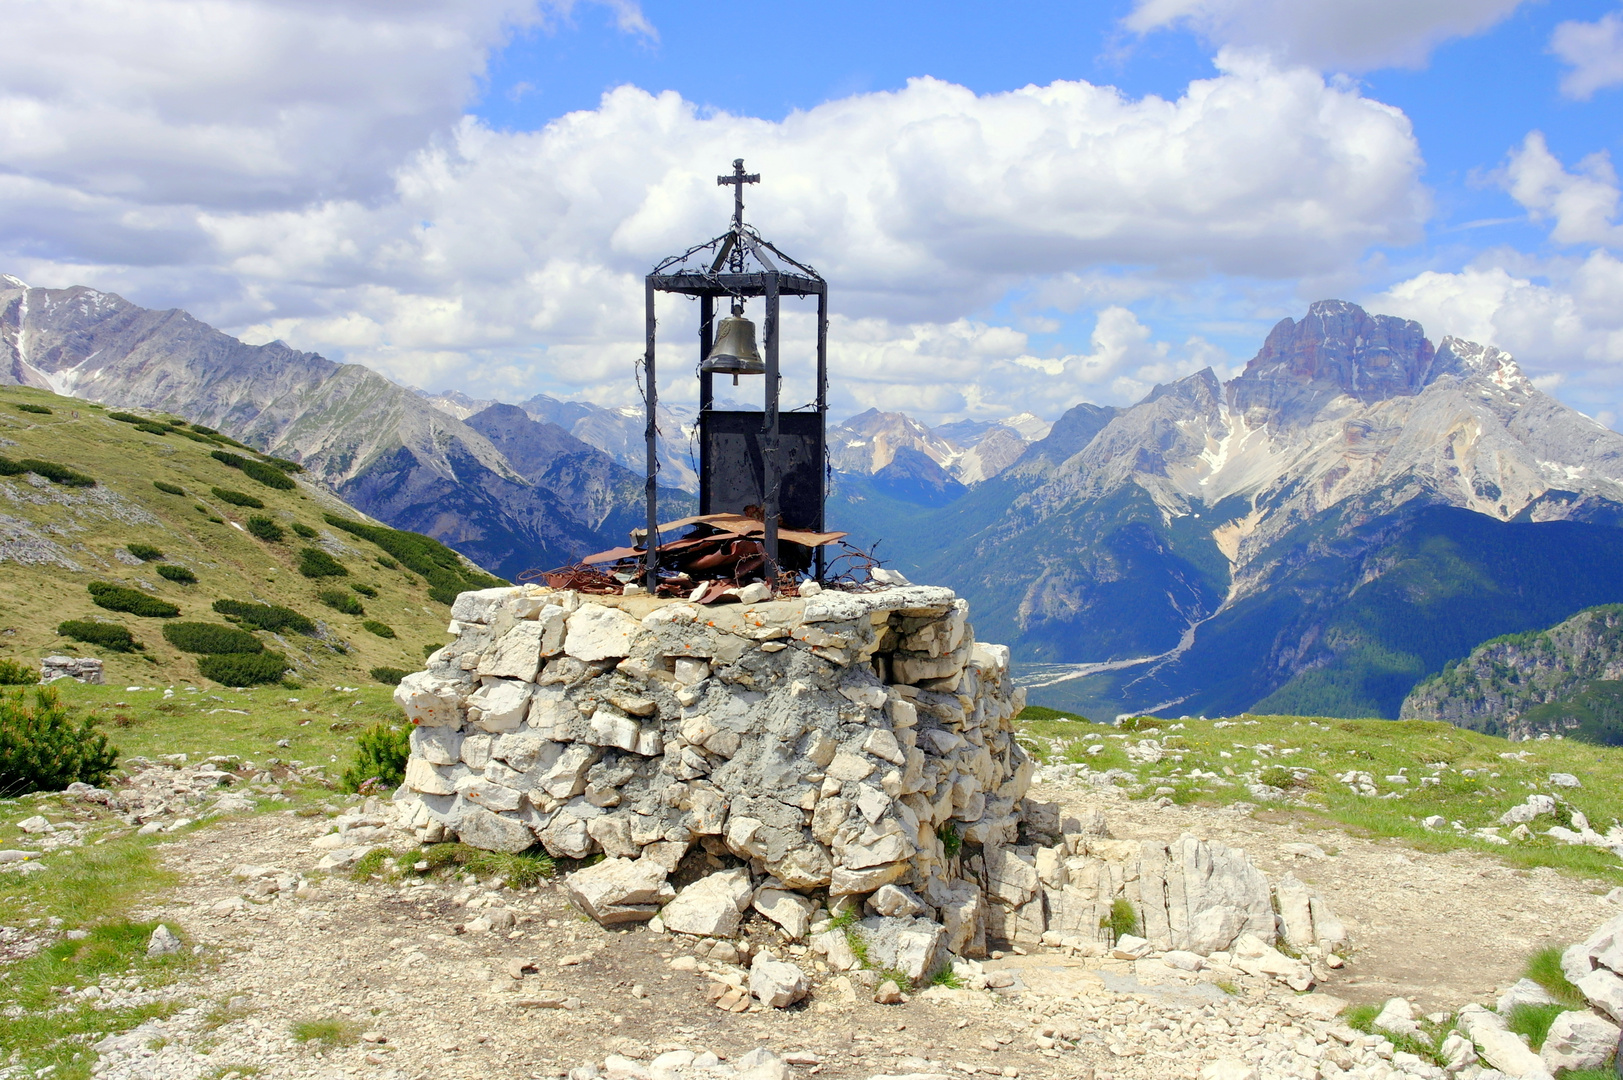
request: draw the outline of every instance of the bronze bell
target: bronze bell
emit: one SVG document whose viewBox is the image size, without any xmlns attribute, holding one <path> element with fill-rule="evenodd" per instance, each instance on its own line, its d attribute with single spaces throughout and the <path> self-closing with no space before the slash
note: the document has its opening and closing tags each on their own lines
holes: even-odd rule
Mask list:
<svg viewBox="0 0 1623 1080">
<path fill-rule="evenodd" d="M 756 345 L 755 324 L 743 316 L 743 306 L 734 304 L 731 316 L 721 320 L 714 345 L 701 365 L 700 371 L 713 374 L 729 374 L 733 376 L 733 384 L 737 385 L 739 375 L 764 375 L 765 365 Z"/>
</svg>

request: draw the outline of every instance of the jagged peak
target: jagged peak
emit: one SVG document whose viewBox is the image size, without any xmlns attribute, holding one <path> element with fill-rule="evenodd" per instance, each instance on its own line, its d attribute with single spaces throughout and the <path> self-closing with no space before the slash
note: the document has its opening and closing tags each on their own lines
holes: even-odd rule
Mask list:
<svg viewBox="0 0 1623 1080">
<path fill-rule="evenodd" d="M 1536 389 L 1510 354 L 1494 346 L 1481 344 L 1452 336 L 1444 338 L 1438 349 L 1433 377 L 1444 374 L 1458 374 L 1463 376 L 1484 378 L 1503 389 L 1530 392 Z"/>
<path fill-rule="evenodd" d="M 20 288 L 25 290 L 31 288 L 28 284 L 22 280 L 10 274 L 0 274 L 0 287 Z"/>
<path fill-rule="evenodd" d="M 1208 366 L 1190 375 L 1166 384 L 1157 384 L 1144 398 L 1140 404 L 1146 404 L 1169 397 L 1185 400 L 1198 399 L 1215 399 L 1221 394 L 1221 385 L 1212 368 Z"/>
</svg>

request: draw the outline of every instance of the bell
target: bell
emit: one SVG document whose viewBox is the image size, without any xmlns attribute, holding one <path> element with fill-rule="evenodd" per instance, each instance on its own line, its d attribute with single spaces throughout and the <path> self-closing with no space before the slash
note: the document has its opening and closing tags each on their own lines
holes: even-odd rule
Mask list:
<svg viewBox="0 0 1623 1080">
<path fill-rule="evenodd" d="M 764 375 L 765 365 L 756 345 L 755 324 L 743 316 L 743 306 L 734 304 L 731 316 L 721 320 L 715 342 L 710 352 L 701 365 L 700 371 L 713 374 L 731 374 L 735 386 L 739 375 Z"/>
</svg>

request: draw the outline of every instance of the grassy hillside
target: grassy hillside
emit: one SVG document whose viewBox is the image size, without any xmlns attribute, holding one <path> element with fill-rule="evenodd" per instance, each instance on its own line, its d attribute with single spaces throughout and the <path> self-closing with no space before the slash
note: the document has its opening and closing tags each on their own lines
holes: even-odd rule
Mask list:
<svg viewBox="0 0 1623 1080">
<path fill-rule="evenodd" d="M 1242 801 L 1257 805 L 1259 813 L 1288 816 L 1307 828 L 1343 828 L 1362 835 L 1390 836 L 1429 850 L 1469 849 L 1489 853 L 1517 866 L 1547 866 L 1623 884 L 1623 864 L 1604 848 L 1564 845 L 1542 834 L 1553 825 L 1570 825 L 1572 811 L 1581 812 L 1601 834 L 1623 822 L 1623 750 L 1554 738 L 1516 742 L 1438 722 L 1334 719 L 1293 716 L 1246 716 L 1222 721 L 1125 721 L 1123 728 L 1091 723 L 1046 708 L 1028 707 L 1020 717 L 1021 741 L 1046 763 L 1079 762 L 1092 771 L 1122 770 L 1132 776 L 1121 780 L 1139 798 L 1155 798 L 1164 793 L 1180 804 L 1222 805 Z M 1499 816 L 1534 792 L 1551 794 L 1560 804 L 1556 815 L 1536 819 L 1530 840 L 1513 840 L 1509 827 L 1496 830 L 1509 844 L 1495 843 L 1475 831 L 1498 826 Z M 1576 774 L 1582 787 L 1561 787 L 1550 782 L 1551 773 Z M 1365 774 L 1369 788 L 1359 791 L 1340 779 L 1350 772 Z M 1436 814 L 1446 819 L 1442 827 L 1428 828 L 1422 822 Z M 1146 756 L 1136 748 L 1147 739 L 1157 749 Z"/>
<path fill-rule="evenodd" d="M 105 662 L 109 685 L 203 684 L 199 653 L 183 651 L 164 636 L 165 625 L 200 623 L 245 629 L 263 649 L 286 655 L 293 682 L 365 684 L 373 668 L 417 669 L 429 644 L 443 644 L 449 601 L 460 588 L 477 588 L 495 581 L 429 538 L 370 525 L 340 500 L 274 462 L 211 431 L 158 415 L 136 424 L 134 415 L 20 386 L 0 389 L 0 535 L 0 656 L 34 668 L 45 654 L 96 656 Z M 264 630 L 215 611 L 216 600 L 278 605 L 310 619 L 312 633 Z M 88 587 L 105 582 L 179 609 L 172 619 L 98 606 Z M 63 621 L 108 623 L 126 630 L 142 648 L 125 651 L 59 634 Z M 361 528 L 336 528 L 331 522 L 356 523 Z"/>
</svg>

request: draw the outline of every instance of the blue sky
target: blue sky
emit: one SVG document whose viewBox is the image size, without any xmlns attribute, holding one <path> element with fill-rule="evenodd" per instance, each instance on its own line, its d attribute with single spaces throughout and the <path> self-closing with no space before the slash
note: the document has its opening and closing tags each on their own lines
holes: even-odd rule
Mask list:
<svg viewBox="0 0 1623 1080">
<path fill-rule="evenodd" d="M 1110 3 L 707 5 L 625 0 L 424 0 L 408 5 L 292 0 L 20 0 L 10 44 L 0 42 L 0 96 L 14 122 L 0 133 L 0 268 L 39 285 L 91 284 L 154 306 L 181 306 L 250 340 L 282 339 L 429 388 L 518 401 L 538 391 L 624 403 L 640 331 L 639 277 L 653 259 L 720 230 L 728 209 L 712 178 L 740 153 L 766 175 L 748 216 L 766 234 L 827 270 L 834 286 L 836 402 L 846 412 L 877 404 L 941 420 L 1033 410 L 1050 418 L 1078 399 L 1121 403 L 1208 364 L 1229 375 L 1254 352 L 1271 323 L 1332 295 L 1510 349 L 1543 387 L 1612 425 L 1623 415 L 1623 243 L 1612 160 L 1623 150 L 1623 21 L 1618 0 L 1125 0 Z"/>
</svg>

